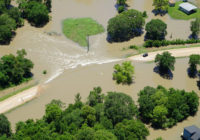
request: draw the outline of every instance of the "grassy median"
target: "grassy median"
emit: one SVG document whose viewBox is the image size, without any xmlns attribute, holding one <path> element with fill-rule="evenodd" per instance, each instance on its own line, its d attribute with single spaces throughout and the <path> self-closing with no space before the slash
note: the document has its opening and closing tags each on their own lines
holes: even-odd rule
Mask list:
<svg viewBox="0 0 200 140">
<path fill-rule="evenodd" d="M 64 33 L 66 37 L 72 40 L 82 46 L 87 46 L 88 44 L 87 40 L 87 36 L 95 35 L 100 33 L 104 32 L 104 30 L 103 26 L 99 24 L 94 20 L 90 18 L 78 18 L 76 19 L 72 18 L 68 18 L 70 19 L 65 19 L 63 22 L 63 33 Z"/>
</svg>

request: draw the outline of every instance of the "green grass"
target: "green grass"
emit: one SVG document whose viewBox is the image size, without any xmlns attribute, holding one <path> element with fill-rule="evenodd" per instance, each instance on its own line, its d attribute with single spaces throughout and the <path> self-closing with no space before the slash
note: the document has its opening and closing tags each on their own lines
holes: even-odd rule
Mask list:
<svg viewBox="0 0 200 140">
<path fill-rule="evenodd" d="M 199 8 L 196 10 L 198 11 L 192 14 L 188 15 L 180 10 L 179 9 L 179 5 L 183 2 L 176 2 L 175 7 L 169 7 L 168 9 L 168 13 L 172 18 L 177 19 L 187 20 L 195 18 L 200 17 L 200 9 Z"/>
<path fill-rule="evenodd" d="M 2 97 L 0 97 L 0 102 L 5 100 L 8 99 L 8 98 L 18 94 L 18 93 L 22 93 L 21 92 L 26 90 L 36 85 L 36 82 L 35 84 L 29 85 L 25 87 L 10 93 L 9 93 Z"/>
<path fill-rule="evenodd" d="M 67 38 L 71 39 L 72 40 L 82 46 L 87 46 L 88 44 L 87 40 L 87 36 L 95 35 L 100 33 L 104 32 L 104 30 L 103 26 L 99 24 L 94 20 L 90 18 L 76 18 L 78 19 L 68 18 L 70 19 L 65 19 L 63 22 L 63 32 Z"/>
</svg>

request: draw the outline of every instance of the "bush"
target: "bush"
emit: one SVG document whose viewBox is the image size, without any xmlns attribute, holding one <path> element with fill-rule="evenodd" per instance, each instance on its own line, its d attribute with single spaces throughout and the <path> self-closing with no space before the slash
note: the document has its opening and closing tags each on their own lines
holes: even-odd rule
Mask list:
<svg viewBox="0 0 200 140">
<path fill-rule="evenodd" d="M 119 85 L 120 83 L 125 84 L 131 84 L 132 82 L 134 72 L 134 68 L 131 63 L 130 61 L 125 61 L 127 62 L 123 62 L 121 66 L 118 64 L 117 63 L 114 67 L 115 70 L 113 74 L 113 79 L 116 80 L 116 81 Z"/>
<path fill-rule="evenodd" d="M 158 47 L 172 45 L 180 45 L 191 44 L 200 43 L 200 40 L 191 39 L 185 40 L 178 39 L 174 40 L 170 40 L 172 41 L 168 40 L 150 40 L 144 41 L 146 42 L 142 45 L 147 48 L 150 47 Z"/>
<path fill-rule="evenodd" d="M 142 14 L 145 19 L 147 16 L 147 12 L 145 10 Z"/>
</svg>

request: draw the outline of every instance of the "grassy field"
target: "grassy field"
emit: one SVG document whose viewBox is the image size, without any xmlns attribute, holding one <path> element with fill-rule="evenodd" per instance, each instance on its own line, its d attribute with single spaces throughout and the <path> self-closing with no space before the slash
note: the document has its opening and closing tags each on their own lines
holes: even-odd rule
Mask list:
<svg viewBox="0 0 200 140">
<path fill-rule="evenodd" d="M 87 46 L 88 44 L 87 40 L 87 36 L 95 35 L 100 33 L 104 32 L 104 30 L 103 26 L 99 24 L 94 20 L 90 18 L 78 18 L 76 19 L 70 18 L 63 21 L 63 32 L 67 38 L 71 39 L 72 40 L 82 46 Z"/>
<path fill-rule="evenodd" d="M 200 17 L 200 9 L 197 9 L 197 12 L 192 14 L 188 15 L 183 12 L 179 10 L 179 4 L 183 3 L 181 2 L 176 2 L 175 7 L 169 7 L 168 9 L 168 13 L 172 18 L 177 19 L 187 20 L 195 18 Z"/>
</svg>

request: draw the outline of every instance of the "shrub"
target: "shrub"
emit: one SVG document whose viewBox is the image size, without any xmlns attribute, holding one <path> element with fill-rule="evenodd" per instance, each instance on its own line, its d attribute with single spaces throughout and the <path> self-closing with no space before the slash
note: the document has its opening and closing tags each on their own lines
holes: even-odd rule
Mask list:
<svg viewBox="0 0 200 140">
<path fill-rule="evenodd" d="M 125 11 L 125 7 L 123 6 L 119 6 L 118 9 L 118 13 L 123 13 L 121 12 Z"/>
</svg>

